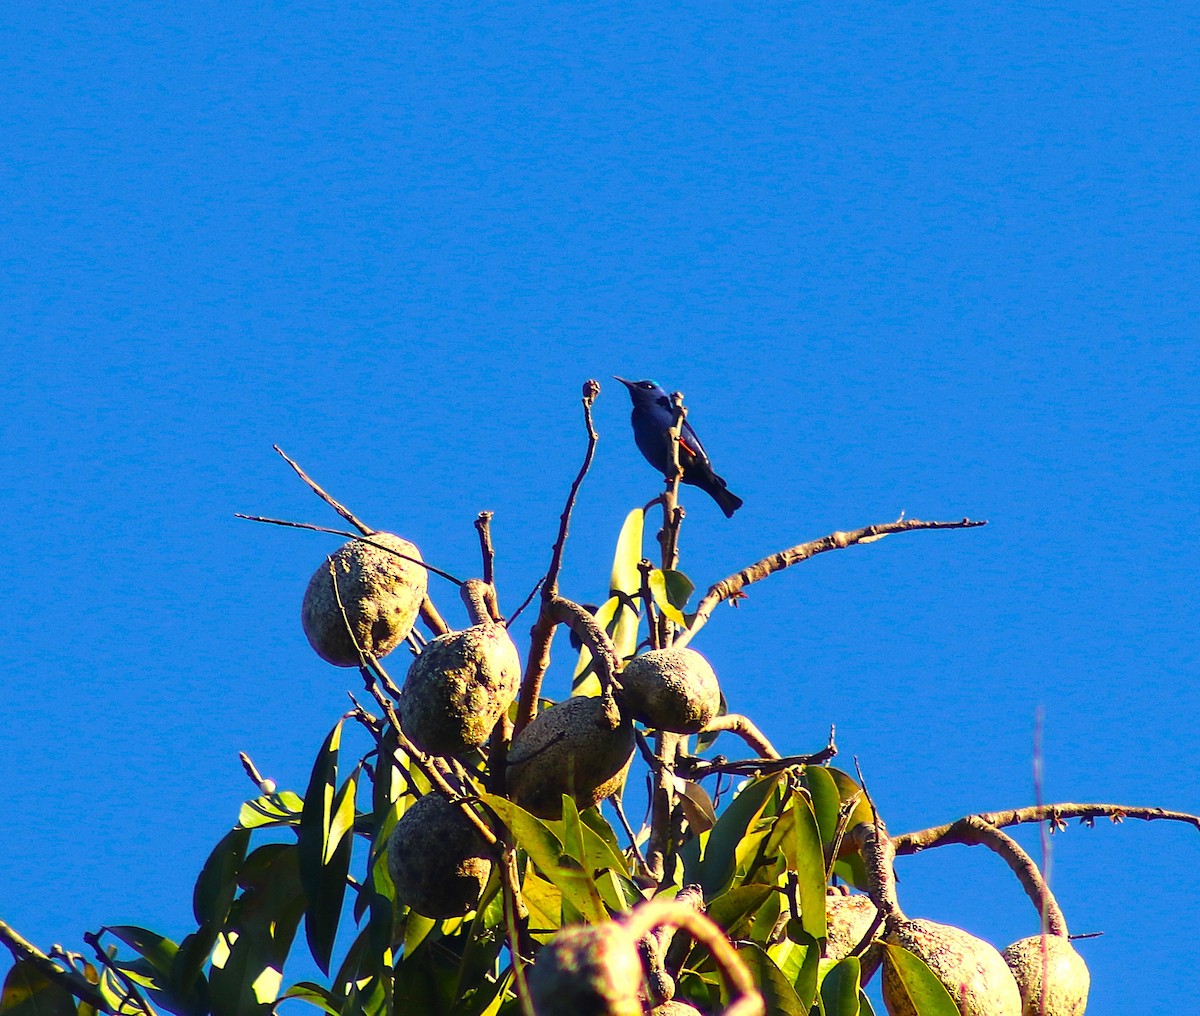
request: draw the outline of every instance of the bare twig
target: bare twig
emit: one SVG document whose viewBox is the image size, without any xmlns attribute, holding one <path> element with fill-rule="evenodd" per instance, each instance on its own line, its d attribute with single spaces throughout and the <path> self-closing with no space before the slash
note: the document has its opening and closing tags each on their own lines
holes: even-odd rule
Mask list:
<svg viewBox="0 0 1200 1016">
<path fill-rule="evenodd" d="M 654 755 L 657 761 L 655 768 L 651 812 L 650 834 L 647 846 L 647 872 L 661 883 L 669 876 L 666 867 L 666 859 L 669 852 L 672 826 L 676 810 L 680 807 L 675 787 L 675 761 L 686 740 L 686 735 L 659 731 L 655 734 L 655 748 Z"/>
<path fill-rule="evenodd" d="M 1058 803 L 1003 811 L 982 813 L 972 816 L 992 826 L 1001 828 L 1020 824 L 1047 821 L 1055 831 L 1065 830 L 1068 819 L 1079 818 L 1082 824 L 1093 826 L 1096 818 L 1108 818 L 1116 824 L 1127 818 L 1150 821 L 1163 820 L 1185 822 L 1200 831 L 1200 816 L 1158 808 L 1105 803 Z M 955 822 L 897 836 L 894 841 L 897 855 L 912 854 L 936 845 L 949 833 L 956 823 Z"/>
<path fill-rule="evenodd" d="M 644 871 L 646 867 L 646 860 L 637 841 L 637 837 L 629 822 L 623 807 L 620 794 L 616 793 L 607 799 L 617 814 L 618 819 L 630 841 L 631 847 L 638 861 L 640 869 Z"/>
<path fill-rule="evenodd" d="M 895 849 L 884 824 L 877 811 L 856 758 L 855 765 L 863 791 L 871 810 L 873 818 L 873 823 L 860 823 L 851 834 L 858 844 L 864 863 L 869 884 L 868 891 L 875 905 L 884 915 L 885 922 L 890 925 L 906 919 L 898 901 L 894 868 Z"/>
<path fill-rule="evenodd" d="M 645 608 L 649 634 L 650 650 L 657 650 L 663 647 L 662 633 L 659 629 L 658 618 L 654 606 L 653 597 L 650 588 L 649 578 L 654 569 L 654 565 L 650 560 L 643 558 L 638 565 L 641 578 L 640 594 Z"/>
<path fill-rule="evenodd" d="M 248 754 L 244 752 L 239 752 L 239 758 L 247 775 L 261 793 L 267 795 L 274 794 L 277 788 L 275 781 L 263 777 Z"/>
<path fill-rule="evenodd" d="M 544 583 L 544 576 L 535 583 L 529 593 L 516 610 L 508 619 L 505 626 L 510 628 L 517 618 L 528 606 Z"/>
<path fill-rule="evenodd" d="M 490 526 L 494 513 L 490 511 L 482 511 L 478 515 L 474 525 L 479 536 L 482 559 L 482 573 L 484 582 L 494 586 L 494 568 L 495 554 L 491 537 Z"/>
<path fill-rule="evenodd" d="M 234 517 L 256 522 L 318 532 L 345 537 L 362 542 L 387 552 L 403 560 L 416 564 L 458 586 L 462 586 L 462 581 L 449 573 L 435 567 L 424 560 L 407 555 L 358 533 L 338 530 L 313 524 L 235 513 Z"/>
<path fill-rule="evenodd" d="M 564 509 L 560 517 L 560 526 L 547 573 L 541 588 L 542 608 L 531 630 L 531 644 L 522 681 L 518 707 L 514 723 L 514 737 L 535 717 L 543 678 L 550 662 L 550 649 L 556 623 L 552 615 L 551 605 L 558 595 L 558 580 L 571 517 L 578 492 L 594 458 L 598 437 L 592 421 L 591 408 L 600 390 L 599 382 L 590 379 L 583 386 L 582 400 L 588 443 L 583 463 L 570 489 Z"/>
<path fill-rule="evenodd" d="M 721 602 L 737 598 L 745 586 L 761 580 L 774 573 L 824 552 L 844 548 L 861 543 L 872 542 L 884 536 L 918 530 L 973 528 L 986 525 L 986 521 L 973 521 L 965 518 L 955 522 L 908 520 L 902 519 L 894 522 L 869 526 L 848 532 L 835 532 L 818 540 L 808 542 L 786 549 L 761 560 L 711 586 L 698 606 L 695 617 L 690 627 L 677 636 L 674 643 L 676 647 L 686 646 L 707 621 L 715 608 Z"/>
<path fill-rule="evenodd" d="M 106 1010 L 109 1004 L 96 986 L 74 969 L 66 970 L 4 922 L 0 920 L 0 942 L 9 950 L 15 961 L 30 963 L 49 979 L 63 985 L 77 997 L 100 1011 Z"/>
<path fill-rule="evenodd" d="M 271 447 L 281 456 L 314 493 L 328 504 L 346 521 L 356 528 L 364 535 L 372 535 L 377 532 L 357 518 L 351 511 L 335 499 L 322 488 L 293 460 L 276 444 Z"/>
<path fill-rule="evenodd" d="M 430 598 L 426 595 L 420 607 L 420 618 L 435 636 L 445 634 L 451 631 L 450 627 L 440 614 Z"/>
</svg>

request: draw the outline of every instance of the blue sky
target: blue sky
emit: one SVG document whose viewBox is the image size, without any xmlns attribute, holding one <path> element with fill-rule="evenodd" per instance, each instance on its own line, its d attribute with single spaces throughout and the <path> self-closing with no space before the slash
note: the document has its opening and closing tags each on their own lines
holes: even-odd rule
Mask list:
<svg viewBox="0 0 1200 1016">
<path fill-rule="evenodd" d="M 297 623 L 303 586 L 336 539 L 238 522 L 235 511 L 336 523 L 270 450 L 276 441 L 367 522 L 414 539 L 429 560 L 461 576 L 478 571 L 474 513 L 494 509 L 501 605 L 511 611 L 545 568 L 561 505 L 583 449 L 577 394 L 584 378 L 601 378 L 599 453 L 573 525 L 563 589 L 582 601 L 602 597 L 619 520 L 658 490 L 628 431 L 628 396 L 608 376 L 651 377 L 683 393 L 715 464 L 747 506 L 731 521 L 693 492 L 683 536 L 683 566 L 701 587 L 774 550 L 830 532 L 897 517 L 990 519 L 983 531 L 905 535 L 811 561 L 756 587 L 738 612 L 723 607 L 693 645 L 713 661 L 731 706 L 752 716 L 784 751 L 816 751 L 835 722 L 846 768 L 856 754 L 893 831 L 916 829 L 976 811 L 1031 803 L 1034 715 L 1045 710 L 1046 799 L 1126 802 L 1200 811 L 1194 515 L 1200 484 L 1198 15 L 1178 4 L 852 5 L 797 5 L 165 5 L 16 6 L 0 15 L 0 302 L 0 487 L 11 548 L 0 613 L 6 777 L 0 790 L 0 916 L 44 947 L 110 922 L 186 932 L 192 879 L 250 791 L 235 754 L 246 749 L 279 784 L 303 789 L 314 753 L 358 680 L 314 657 Z M 1092 1014 L 1127 1013 L 1131 975 L 1155 986 L 1138 1011 L 1167 1014 L 1198 989 L 1192 953 L 1200 839 L 1184 826 L 1130 823 L 1055 838 L 1053 880 L 1073 930 L 1107 932 L 1079 947 L 1093 972 Z M 957 924 L 1000 945 L 1033 932 L 1032 911 L 997 860 L 952 847 L 900 861 L 901 901 L 910 913 Z M 452 589 L 434 587 L 445 612 L 462 621 Z"/>
</svg>

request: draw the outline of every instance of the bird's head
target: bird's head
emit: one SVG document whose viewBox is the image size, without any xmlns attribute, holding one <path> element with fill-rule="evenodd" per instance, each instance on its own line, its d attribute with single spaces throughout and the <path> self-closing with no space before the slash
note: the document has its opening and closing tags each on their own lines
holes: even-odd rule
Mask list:
<svg viewBox="0 0 1200 1016">
<path fill-rule="evenodd" d="M 662 387 L 652 380 L 630 381 L 613 375 L 615 380 L 620 381 L 628 390 L 634 405 L 646 405 L 656 403 L 663 399 L 669 399 L 667 393 Z"/>
</svg>

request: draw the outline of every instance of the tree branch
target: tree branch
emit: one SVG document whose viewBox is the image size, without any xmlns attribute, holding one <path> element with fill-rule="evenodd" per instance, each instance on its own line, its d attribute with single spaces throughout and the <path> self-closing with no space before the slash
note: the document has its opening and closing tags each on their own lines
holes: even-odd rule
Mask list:
<svg viewBox="0 0 1200 1016">
<path fill-rule="evenodd" d="M 973 521 L 965 518 L 956 522 L 908 520 L 901 519 L 894 522 L 869 526 L 848 532 L 835 532 L 818 540 L 807 542 L 770 555 L 711 586 L 699 605 L 691 626 L 677 636 L 674 645 L 678 647 L 686 646 L 707 621 L 717 605 L 723 601 L 737 598 L 745 586 L 761 580 L 774 573 L 824 552 L 845 548 L 856 544 L 873 542 L 887 535 L 919 530 L 972 528 L 985 525 L 986 521 Z"/>
<path fill-rule="evenodd" d="M 273 444 L 273 448 L 288 464 L 315 494 L 328 504 L 345 520 L 366 536 L 373 535 L 376 531 L 361 521 L 347 508 L 321 488 L 308 474 L 277 445 Z"/>
</svg>

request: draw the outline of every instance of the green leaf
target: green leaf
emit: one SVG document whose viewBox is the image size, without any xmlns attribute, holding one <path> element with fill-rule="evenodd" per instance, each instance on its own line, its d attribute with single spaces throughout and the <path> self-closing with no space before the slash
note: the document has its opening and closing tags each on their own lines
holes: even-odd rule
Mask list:
<svg viewBox="0 0 1200 1016">
<path fill-rule="evenodd" d="M 727 888 L 736 871 L 737 851 L 750 828 L 762 813 L 780 781 L 780 773 L 751 780 L 733 799 L 709 834 L 696 878 L 704 889 L 706 898 L 716 895 Z"/>
<path fill-rule="evenodd" d="M 304 800 L 299 829 L 299 856 L 301 881 L 309 901 L 305 914 L 305 929 L 310 951 L 319 968 L 327 975 L 344 897 L 352 839 L 345 835 L 353 821 L 355 781 L 353 777 L 337 792 L 338 758 L 343 721 L 339 721 L 327 736 L 317 757 Z"/>
<path fill-rule="evenodd" d="M 699 835 L 713 828 L 716 823 L 716 814 L 712 799 L 700 784 L 689 781 L 678 781 L 678 788 L 680 795 L 680 802 L 690 827 L 695 834 Z"/>
<path fill-rule="evenodd" d="M 801 909 L 801 920 L 804 931 L 818 939 L 826 938 L 825 904 L 826 884 L 826 872 L 821 835 L 816 818 L 807 797 L 798 791 L 794 791 L 791 812 L 794 816 L 791 849 L 795 856 L 789 856 L 789 864 L 796 873 Z"/>
<path fill-rule="evenodd" d="M 340 1016 L 334 995 L 329 989 L 313 982 L 298 982 L 290 987 L 280 997 L 280 1001 L 288 999 L 299 999 L 321 1009 L 332 1016 Z"/>
<path fill-rule="evenodd" d="M 282 981 L 282 970 L 305 908 L 306 898 L 301 882 L 299 846 L 295 844 L 267 844 L 255 850 L 245 861 L 240 878 L 243 892 L 231 910 L 227 931 L 220 936 L 209 981 L 213 1016 L 240 1016 L 244 1013 L 269 1012 L 277 999 Z"/>
<path fill-rule="evenodd" d="M 702 731 L 697 736 L 695 751 L 696 754 L 700 754 L 709 748 L 718 738 L 720 731 Z M 728 706 L 723 690 L 720 695 L 720 701 L 716 716 L 724 716 L 728 714 Z"/>
<path fill-rule="evenodd" d="M 917 1016 L 959 1016 L 959 1011 L 951 996 L 938 978 L 920 958 L 901 946 L 884 943 L 884 982 L 886 993 L 904 1001 Z"/>
<path fill-rule="evenodd" d="M 686 627 L 686 620 L 682 612 L 671 600 L 664 573 L 661 569 L 655 569 L 648 575 L 648 583 L 653 602 L 667 618 L 680 627 Z"/>
<path fill-rule="evenodd" d="M 300 819 L 303 802 L 299 796 L 290 790 L 262 796 L 244 803 L 239 813 L 238 824 L 241 828 L 250 829 L 282 825 L 291 826 L 297 825 Z"/>
<path fill-rule="evenodd" d="M 802 782 L 810 794 L 813 810 L 818 823 L 823 844 L 831 844 L 836 832 L 841 799 L 834 779 L 826 769 L 818 766 L 808 766 L 803 770 Z"/>
<path fill-rule="evenodd" d="M 859 996 L 859 1016 L 875 1016 L 875 1012 L 868 998 L 864 992 L 860 989 Z"/>
<path fill-rule="evenodd" d="M 163 976 L 164 982 L 170 978 L 174 960 L 180 947 L 173 941 L 146 929 L 130 925 L 108 926 L 104 929 L 135 950 L 147 960 L 151 968 Z"/>
<path fill-rule="evenodd" d="M 250 829 L 235 828 L 219 841 L 207 860 L 197 880 L 193 895 L 193 909 L 199 928 L 184 938 L 174 959 L 172 974 L 169 980 L 177 995 L 196 998 L 203 1004 L 204 985 L 202 971 L 212 952 L 227 918 L 238 888 L 237 877 L 250 841 Z"/>
<path fill-rule="evenodd" d="M 821 995 L 826 1016 L 860 1016 L 860 960 L 856 957 L 848 956 L 832 967 L 826 974 L 821 986 Z"/>
<path fill-rule="evenodd" d="M 741 938 L 746 936 L 749 922 L 762 908 L 768 897 L 779 892 L 776 886 L 751 884 L 733 888 L 710 901 L 706 908 L 707 915 L 721 927 L 729 938 Z"/>
<path fill-rule="evenodd" d="M 57 979 L 52 979 L 33 962 L 19 959 L 6 976 L 0 998 L 0 1012 L 8 1016 L 76 1016 L 77 1010 L 74 995 Z"/>
<path fill-rule="evenodd" d="M 764 998 L 767 1016 L 808 1016 L 810 1006 L 805 1005 L 788 979 L 760 946 L 748 943 L 737 946 L 737 953 L 747 964 Z"/>
<path fill-rule="evenodd" d="M 610 580 L 610 590 L 614 592 L 622 592 L 632 597 L 640 591 L 641 577 L 639 566 L 642 556 L 644 513 L 641 508 L 635 508 L 628 513 L 619 533 Z"/>
</svg>

